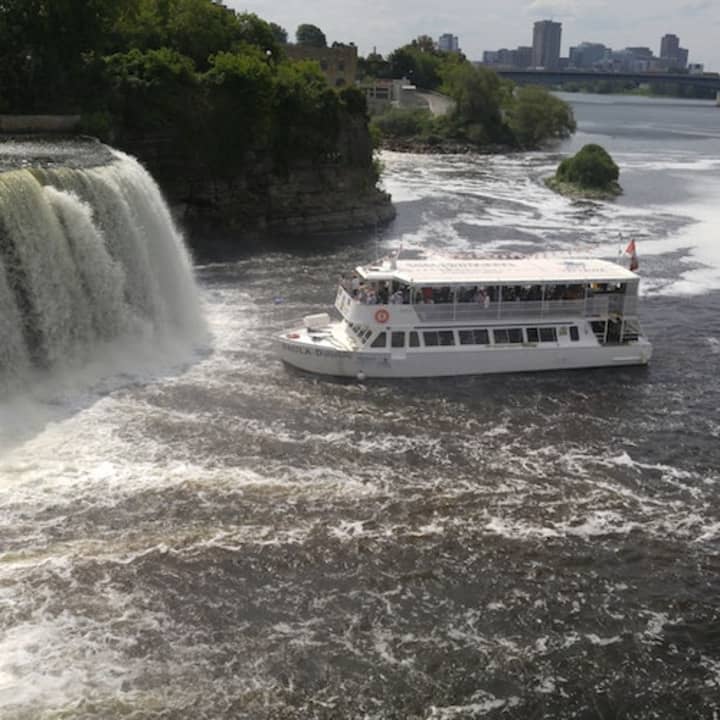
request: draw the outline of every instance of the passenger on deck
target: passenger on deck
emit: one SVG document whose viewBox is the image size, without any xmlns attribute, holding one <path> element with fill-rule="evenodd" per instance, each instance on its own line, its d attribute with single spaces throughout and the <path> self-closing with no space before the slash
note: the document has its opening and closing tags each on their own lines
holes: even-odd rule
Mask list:
<svg viewBox="0 0 720 720">
<path fill-rule="evenodd" d="M 381 283 L 378 289 L 377 294 L 377 300 L 379 304 L 387 304 L 389 299 L 389 295 L 388 288 L 386 283 Z"/>
</svg>

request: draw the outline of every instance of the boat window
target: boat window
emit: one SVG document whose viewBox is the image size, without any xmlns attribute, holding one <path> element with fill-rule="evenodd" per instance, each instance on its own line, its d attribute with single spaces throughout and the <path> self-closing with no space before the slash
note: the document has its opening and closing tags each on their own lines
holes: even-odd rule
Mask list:
<svg viewBox="0 0 720 720">
<path fill-rule="evenodd" d="M 439 331 L 439 344 L 445 346 L 449 346 L 455 344 L 453 331 Z"/>
<path fill-rule="evenodd" d="M 579 341 L 579 331 L 577 326 L 571 326 L 570 329 L 570 335 L 571 341 Z"/>
<path fill-rule="evenodd" d="M 371 347 L 375 348 L 386 347 L 387 343 L 387 333 L 384 331 L 379 333 L 377 337 L 372 341 Z"/>
<path fill-rule="evenodd" d="M 505 329 L 493 329 L 494 341 L 496 344 L 515 343 L 523 343 L 523 334 L 521 328 L 509 328 Z"/>
<path fill-rule="evenodd" d="M 556 328 L 552 327 L 544 327 L 539 329 L 540 331 L 540 342 L 557 342 L 557 337 Z"/>
<path fill-rule="evenodd" d="M 403 348 L 405 345 L 405 332 L 392 332 L 391 337 L 391 347 L 396 348 Z"/>
<path fill-rule="evenodd" d="M 439 343 L 438 333 L 434 331 L 427 331 L 423 333 L 424 342 L 425 346 L 437 346 Z"/>
<path fill-rule="evenodd" d="M 493 335 L 495 344 L 501 344 L 509 342 L 508 337 L 508 333 L 506 329 L 493 329 Z"/>
<path fill-rule="evenodd" d="M 527 328 L 526 330 L 527 338 L 528 343 L 535 343 L 539 342 L 539 335 L 538 328 Z"/>
<path fill-rule="evenodd" d="M 489 344 L 489 332 L 485 329 L 476 329 L 474 330 L 460 330 L 459 332 L 460 344 L 466 345 L 471 344 L 482 344 L 484 345 Z"/>
<path fill-rule="evenodd" d="M 418 347 L 420 346 L 418 333 L 415 331 L 411 331 L 409 334 L 409 346 L 412 347 Z"/>
</svg>

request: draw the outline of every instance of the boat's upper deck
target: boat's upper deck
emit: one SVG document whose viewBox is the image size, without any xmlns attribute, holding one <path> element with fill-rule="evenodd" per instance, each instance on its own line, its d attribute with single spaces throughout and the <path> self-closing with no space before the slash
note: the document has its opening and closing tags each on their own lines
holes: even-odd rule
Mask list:
<svg viewBox="0 0 720 720">
<path fill-rule="evenodd" d="M 532 255 L 521 257 L 509 257 L 463 258 L 428 256 L 421 259 L 389 258 L 378 263 L 357 267 L 357 274 L 368 282 L 394 280 L 411 286 L 502 285 L 598 283 L 618 283 L 638 279 L 637 275 L 624 267 L 600 258 L 586 257 Z"/>
</svg>

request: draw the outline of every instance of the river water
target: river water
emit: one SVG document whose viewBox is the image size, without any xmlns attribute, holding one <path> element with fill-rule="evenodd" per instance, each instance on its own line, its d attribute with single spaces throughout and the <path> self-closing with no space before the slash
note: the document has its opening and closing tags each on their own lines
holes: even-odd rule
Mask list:
<svg viewBox="0 0 720 720">
<path fill-rule="evenodd" d="M 60 718 L 283 718 L 716 718 L 720 712 L 720 249 L 716 234 L 720 217 L 720 110 L 704 102 L 573 96 L 580 131 L 554 152 L 488 157 L 384 156 L 386 185 L 395 197 L 399 217 L 381 233 L 199 264 L 196 273 L 213 341 L 188 360 L 139 366 L 128 356 L 123 371 L 83 386 L 82 377 L 1 405 L 4 445 L 0 454 L 0 717 L 8 720 Z M 293 372 L 276 362 L 271 335 L 295 318 L 330 306 L 337 274 L 395 248 L 486 249 L 526 252 L 575 248 L 612 259 L 632 237 L 637 242 L 642 280 L 641 317 L 656 351 L 650 367 L 400 382 L 337 382 Z M 541 184 L 563 155 L 590 141 L 606 146 L 620 166 L 624 195 L 612 203 L 570 201 L 553 194 Z"/>
</svg>

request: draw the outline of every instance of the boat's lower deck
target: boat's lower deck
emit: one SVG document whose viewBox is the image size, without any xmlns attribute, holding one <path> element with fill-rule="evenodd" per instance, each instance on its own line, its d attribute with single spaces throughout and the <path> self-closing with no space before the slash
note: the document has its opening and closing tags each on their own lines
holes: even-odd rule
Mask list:
<svg viewBox="0 0 720 720">
<path fill-rule="evenodd" d="M 371 346 L 360 346 L 343 321 L 318 331 L 299 329 L 282 335 L 279 339 L 281 359 L 290 365 L 319 374 L 350 377 L 423 377 L 483 374 L 648 364 L 653 348 L 643 337 L 624 343 L 600 342 L 589 323 L 563 322 L 551 325 L 478 328 L 424 328 L 390 331 L 377 335 Z"/>
</svg>

